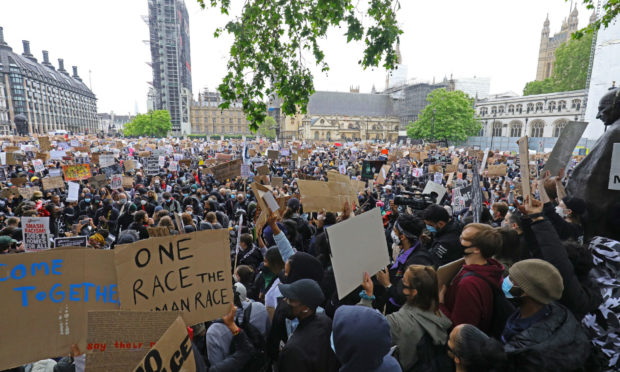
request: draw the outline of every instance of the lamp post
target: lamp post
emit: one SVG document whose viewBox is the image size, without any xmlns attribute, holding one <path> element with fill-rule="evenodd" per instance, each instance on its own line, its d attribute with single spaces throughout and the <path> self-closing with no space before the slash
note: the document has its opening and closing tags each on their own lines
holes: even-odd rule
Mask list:
<svg viewBox="0 0 620 372">
<path fill-rule="evenodd" d="M 494 131 L 494 126 L 496 119 L 497 113 L 494 113 L 493 118 L 492 124 L 491 126 L 492 136 L 491 141 L 490 150 L 493 150 Z"/>
<path fill-rule="evenodd" d="M 434 141 L 434 137 L 435 121 L 436 108 L 434 108 L 433 111 L 432 121 L 431 134 L 431 141 Z"/>
<path fill-rule="evenodd" d="M 527 125 L 529 120 L 530 119 L 526 117 L 525 120 L 524 136 L 525 135 L 527 135 Z"/>
</svg>

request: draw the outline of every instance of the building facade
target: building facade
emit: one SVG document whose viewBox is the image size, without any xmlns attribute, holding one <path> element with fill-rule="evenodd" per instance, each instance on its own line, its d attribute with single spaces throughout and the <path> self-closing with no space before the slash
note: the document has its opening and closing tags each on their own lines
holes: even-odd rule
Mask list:
<svg viewBox="0 0 620 372">
<path fill-rule="evenodd" d="M 198 100 L 192 102 L 190 119 L 191 123 L 191 134 L 216 135 L 250 135 L 249 123 L 243 111 L 241 103 L 232 103 L 228 109 L 222 109 L 218 107 L 222 101 L 219 92 L 211 92 L 206 89 L 198 95 Z"/>
<path fill-rule="evenodd" d="M 454 84 L 446 78 L 440 83 L 435 83 L 413 82 L 406 83 L 386 89 L 382 94 L 390 96 L 393 102 L 393 114 L 399 118 L 399 131 L 405 131 L 410 122 L 416 122 L 420 113 L 428 105 L 427 98 L 429 93 L 436 89 L 444 88 L 448 90 L 453 90 Z"/>
<path fill-rule="evenodd" d="M 14 53 L 12 49 L 4 40 L 3 31 L 0 26 L 0 131 L 14 133 L 15 129 L 15 117 L 21 115 L 27 119 L 28 124 L 27 131 L 31 134 L 43 134 L 56 130 L 65 130 L 75 133 L 92 133 L 97 130 L 96 97 L 92 92 L 82 81 L 78 74 L 77 67 L 73 65 L 73 75 L 64 69 L 64 59 L 58 59 L 58 70 L 49 61 L 48 51 L 43 51 L 43 60 L 40 64 L 35 57 L 31 54 L 29 41 L 23 40 L 23 54 Z"/>
<path fill-rule="evenodd" d="M 544 21 L 543 28 L 541 32 L 541 40 L 540 44 L 536 80 L 541 81 L 551 77 L 554 69 L 555 57 L 555 50 L 563 43 L 571 39 L 571 34 L 579 29 L 578 22 L 578 11 L 576 7 L 570 12 L 568 19 L 563 20 L 560 32 L 556 33 L 550 37 L 550 22 L 548 18 Z M 595 11 L 590 18 L 590 23 L 593 23 L 596 19 Z"/>
<path fill-rule="evenodd" d="M 115 134 L 134 118 L 134 116 L 128 115 L 118 115 L 113 112 L 108 113 L 97 113 L 98 121 L 98 131 L 107 134 Z"/>
<path fill-rule="evenodd" d="M 511 93 L 489 96 L 488 100 L 476 100 L 475 111 L 483 126 L 479 137 L 521 137 L 525 135 L 535 138 L 548 137 L 559 137 L 562 130 L 570 122 L 579 120 L 582 113 L 586 90 L 574 91 L 525 96 L 521 96 Z"/>
<path fill-rule="evenodd" d="M 178 135 L 191 134 L 190 117 L 190 109 L 192 98 L 191 60 L 190 50 L 189 17 L 185 4 L 183 0 L 148 0 L 149 13 L 148 22 L 150 34 L 151 64 L 153 72 L 152 90 L 149 95 L 150 106 L 155 110 L 165 109 L 170 112 L 172 124 L 172 135 Z"/>
<path fill-rule="evenodd" d="M 348 92 L 316 92 L 311 96 L 307 110 L 307 114 L 299 114 L 292 117 L 287 117 L 283 120 L 284 124 L 280 131 L 282 139 L 299 139 L 309 141 L 379 140 L 386 141 L 397 141 L 400 120 L 394 113 L 392 100 L 389 95 L 381 94 L 368 94 Z"/>
</svg>

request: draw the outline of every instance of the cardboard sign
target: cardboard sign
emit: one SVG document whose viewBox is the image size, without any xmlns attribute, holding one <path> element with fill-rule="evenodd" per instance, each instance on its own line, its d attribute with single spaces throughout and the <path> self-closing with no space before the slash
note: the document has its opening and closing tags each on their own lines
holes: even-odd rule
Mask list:
<svg viewBox="0 0 620 372">
<path fill-rule="evenodd" d="M 186 327 L 181 316 L 176 319 L 133 371 L 136 372 L 162 371 L 171 371 L 196 372 L 195 358 L 193 354 L 192 344 Z"/>
<path fill-rule="evenodd" d="M 147 231 L 149 235 L 149 237 L 158 237 L 169 236 L 170 234 L 168 227 L 167 227 L 161 226 L 163 227 L 147 227 Z"/>
<path fill-rule="evenodd" d="M 301 196 L 301 203 L 305 212 L 320 212 L 323 208 L 327 211 L 336 212 L 342 210 L 345 202 L 349 202 L 352 209 L 358 202 L 357 193 L 350 183 L 346 183 L 334 181 L 327 182 L 304 180 L 299 179 L 297 182 Z"/>
<path fill-rule="evenodd" d="M 506 176 L 507 172 L 507 165 L 505 164 L 500 164 L 498 165 L 489 165 L 488 168 L 488 177 L 502 177 Z"/>
<path fill-rule="evenodd" d="M 71 237 L 59 237 L 54 240 L 54 248 L 65 247 L 87 247 L 88 237 L 86 236 L 73 236 Z"/>
<path fill-rule="evenodd" d="M 51 143 L 49 137 L 38 137 L 39 145 L 41 151 L 50 151 L 51 149 Z"/>
<path fill-rule="evenodd" d="M 32 161 L 35 172 L 42 173 L 45 169 L 43 162 L 41 159 L 35 159 Z"/>
<path fill-rule="evenodd" d="M 97 189 L 102 187 L 106 185 L 107 183 L 107 178 L 105 174 L 100 174 L 92 177 L 88 178 L 88 184 Z"/>
<path fill-rule="evenodd" d="M 99 164 L 100 168 L 108 167 L 113 165 L 115 164 L 115 160 L 113 155 L 111 154 L 101 154 L 99 157 Z"/>
<path fill-rule="evenodd" d="M 86 371 L 92 372 L 117 371 L 130 371 L 144 358 L 149 351 L 164 334 L 169 327 L 179 315 L 174 312 L 144 312 L 122 311 L 89 311 L 88 316 L 88 333 L 86 355 Z"/>
<path fill-rule="evenodd" d="M 269 175 L 269 166 L 267 165 L 262 165 L 256 169 L 259 176 L 260 175 Z"/>
<path fill-rule="evenodd" d="M 68 192 L 67 201 L 70 202 L 78 201 L 79 198 L 80 184 L 76 182 L 69 182 L 68 184 L 69 188 Z"/>
<path fill-rule="evenodd" d="M 14 186 L 20 187 L 24 185 L 28 182 L 28 179 L 25 177 L 18 177 L 14 178 L 11 178 L 11 184 L 12 182 Z"/>
<path fill-rule="evenodd" d="M 49 217 L 24 217 L 21 222 L 23 227 L 24 241 L 24 247 L 26 251 L 30 252 L 50 249 L 50 238 Z"/>
<path fill-rule="evenodd" d="M 428 181 L 423 191 L 423 194 L 429 194 L 433 192 L 437 194 L 437 196 L 436 203 L 439 204 L 443 198 L 447 191 L 447 189 L 440 184 L 432 181 Z"/>
<path fill-rule="evenodd" d="M 59 188 L 63 188 L 65 187 L 65 183 L 62 177 L 46 177 L 41 179 L 42 183 L 42 186 L 43 190 L 50 190 Z"/>
<path fill-rule="evenodd" d="M 530 182 L 530 174 L 528 165 L 529 161 L 528 136 L 525 136 L 520 138 L 517 142 L 519 146 L 519 152 L 520 170 L 522 191 L 522 195 L 525 201 L 525 197 L 531 195 Z M 530 201 L 529 205 L 531 206 L 531 199 Z"/>
<path fill-rule="evenodd" d="M 136 161 L 131 159 L 130 159 L 123 161 L 124 168 L 125 166 L 125 171 L 127 171 L 128 172 L 136 169 Z"/>
<path fill-rule="evenodd" d="M 15 195 L 13 196 L 18 197 L 20 196 L 19 189 L 14 187 L 9 187 L 11 188 L 6 187 L 1 189 L 0 192 L 0 197 L 4 198 L 8 198 L 11 195 Z"/>
<path fill-rule="evenodd" d="M 21 166 L 26 160 L 26 156 L 23 154 L 11 152 L 6 152 L 6 164 L 9 165 L 17 165 Z"/>
<path fill-rule="evenodd" d="M 283 187 L 283 178 L 281 177 L 272 177 L 271 180 L 271 186 L 276 187 Z"/>
<path fill-rule="evenodd" d="M 457 172 L 458 168 L 459 167 L 455 164 L 447 164 L 446 167 L 445 172 L 448 173 L 452 173 Z"/>
<path fill-rule="evenodd" d="M 439 267 L 437 270 L 438 288 L 440 288 L 444 285 L 448 286 L 454 277 L 460 270 L 464 263 L 464 257 Z"/>
<path fill-rule="evenodd" d="M 65 181 L 79 181 L 88 179 L 91 177 L 90 164 L 81 164 L 79 165 L 63 165 L 62 167 Z"/>
<path fill-rule="evenodd" d="M 391 167 L 390 165 L 384 164 L 381 168 L 377 177 L 376 182 L 379 185 L 383 185 L 389 174 L 389 172 Z"/>
<path fill-rule="evenodd" d="M 613 149 L 611 161 L 610 170 L 608 189 L 613 190 L 620 190 L 620 143 L 613 143 Z"/>
<path fill-rule="evenodd" d="M 180 311 L 188 326 L 218 318 L 225 314 L 233 300 L 229 239 L 229 235 L 226 229 L 202 231 L 174 236 L 152 238 L 125 245 L 116 246 L 115 259 L 121 304 L 123 309 L 132 310 L 146 310 Z"/>
<path fill-rule="evenodd" d="M 133 186 L 134 178 L 130 176 L 122 176 L 122 187 L 125 189 L 131 189 Z"/>
<path fill-rule="evenodd" d="M 269 150 L 268 149 L 267 154 L 268 159 L 274 160 L 274 161 L 279 159 L 280 155 L 280 152 L 276 150 Z"/>
<path fill-rule="evenodd" d="M 31 199 L 35 191 L 40 191 L 40 188 L 36 186 L 32 186 L 34 187 L 19 188 L 18 191 L 19 193 L 24 199 L 29 200 Z"/>
<path fill-rule="evenodd" d="M 0 317 L 0 328 L 4 336 L 0 338 L 0 369 L 7 369 L 43 359 L 66 355 L 72 344 L 78 344 L 80 350 L 86 350 L 87 318 L 87 310 L 112 310 L 118 308 L 118 298 L 116 294 L 116 275 L 114 269 L 114 252 L 106 250 L 78 249 L 76 250 L 53 250 L 24 254 L 0 255 L 0 277 L 7 279 L 0 282 L 0 294 L 4 316 Z"/>
<path fill-rule="evenodd" d="M 110 185 L 111 189 L 115 190 L 116 189 L 120 189 L 122 186 L 122 175 L 120 174 L 115 174 L 117 175 L 113 175 L 110 180 Z"/>
<path fill-rule="evenodd" d="M 588 125 L 588 122 L 582 122 L 572 121 L 567 123 L 565 127 L 561 131 L 560 135 L 543 169 L 543 175 L 548 169 L 552 176 L 556 176 L 561 168 L 565 168 L 569 161 L 577 144 L 581 138 L 583 133 Z"/>
<path fill-rule="evenodd" d="M 242 160 L 241 159 L 237 159 L 232 161 L 217 165 L 210 168 L 210 170 L 213 174 L 216 179 L 221 182 L 225 181 L 228 179 L 232 180 L 239 176 L 240 176 Z"/>
<path fill-rule="evenodd" d="M 342 299 L 359 286 L 364 272 L 368 272 L 371 276 L 381 270 L 389 263 L 389 257 L 380 208 L 375 208 L 370 211 L 331 226 L 326 229 L 329 238 L 332 255 L 331 259 L 339 298 Z"/>
<path fill-rule="evenodd" d="M 49 176 L 50 177 L 61 177 L 61 179 L 63 175 L 62 170 L 61 168 L 51 168 L 48 170 Z"/>
<path fill-rule="evenodd" d="M 443 173 L 443 166 L 439 164 L 435 164 L 437 165 L 429 165 L 428 168 L 428 172 L 431 173 Z"/>
</svg>

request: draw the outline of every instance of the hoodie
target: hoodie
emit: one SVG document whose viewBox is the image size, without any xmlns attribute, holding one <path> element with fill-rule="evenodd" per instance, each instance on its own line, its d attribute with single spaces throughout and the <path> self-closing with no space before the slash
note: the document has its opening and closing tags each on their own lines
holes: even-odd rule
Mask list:
<svg viewBox="0 0 620 372">
<path fill-rule="evenodd" d="M 389 354 L 392 343 L 388 321 L 380 313 L 373 309 L 360 306 L 341 306 L 335 313 L 333 324 L 333 346 L 337 357 L 341 363 L 340 372 L 358 371 L 379 372 L 400 372 L 401 368 L 396 359 Z"/>
<path fill-rule="evenodd" d="M 503 265 L 494 259 L 489 257 L 487 265 L 464 265 L 460 272 L 454 278 L 449 285 L 445 294 L 444 303 L 440 304 L 441 311 L 449 317 L 455 326 L 462 324 L 470 324 L 475 326 L 487 334 L 491 331 L 493 311 L 493 290 L 487 282 L 483 279 L 472 275 L 466 277 L 462 277 L 469 272 L 474 272 L 501 288 L 502 282 L 502 276 L 504 269 Z"/>
</svg>

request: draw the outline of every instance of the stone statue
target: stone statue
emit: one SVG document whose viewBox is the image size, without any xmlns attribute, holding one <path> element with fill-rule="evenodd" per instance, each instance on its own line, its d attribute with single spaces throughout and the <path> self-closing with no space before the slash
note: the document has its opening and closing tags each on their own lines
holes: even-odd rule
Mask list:
<svg viewBox="0 0 620 372">
<path fill-rule="evenodd" d="M 616 240 L 620 240 L 620 223 L 619 219 L 620 207 L 620 191 L 608 189 L 609 176 L 614 143 L 620 143 L 620 87 L 609 91 L 599 102 L 599 111 L 597 116 L 605 125 L 605 132 L 597 141 L 589 153 L 575 168 L 568 182 L 567 189 L 568 195 L 579 197 L 586 201 L 588 214 L 584 226 L 585 238 L 588 239 L 594 236 L 605 236 Z"/>
</svg>

